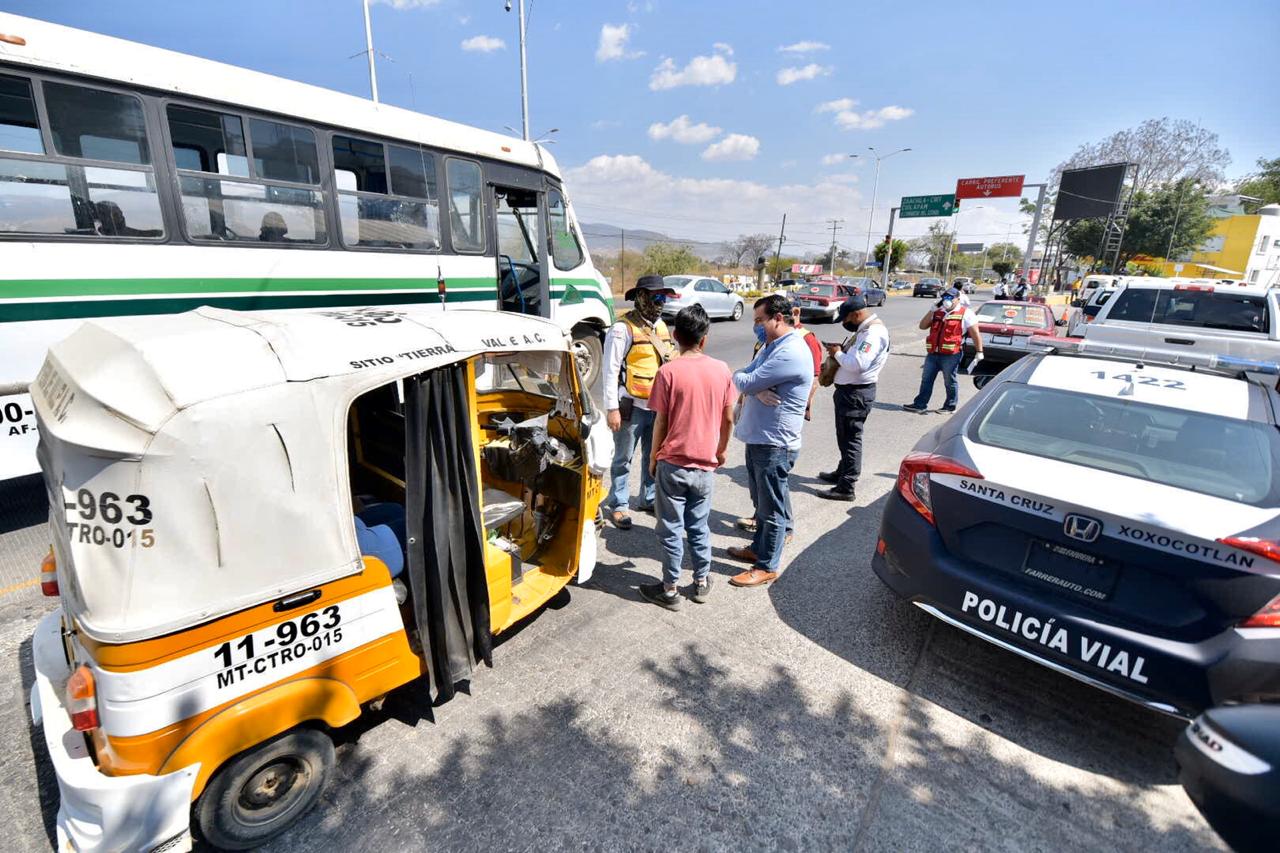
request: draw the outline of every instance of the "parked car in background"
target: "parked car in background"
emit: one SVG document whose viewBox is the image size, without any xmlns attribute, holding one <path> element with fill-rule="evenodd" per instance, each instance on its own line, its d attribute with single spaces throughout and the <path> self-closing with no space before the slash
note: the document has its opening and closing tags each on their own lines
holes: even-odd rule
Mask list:
<svg viewBox="0 0 1280 853">
<path fill-rule="evenodd" d="M 913 297 L 920 297 L 937 298 L 945 288 L 941 279 L 934 277 L 928 277 L 920 280 L 913 288 Z"/>
<path fill-rule="evenodd" d="M 899 291 L 912 289 L 913 286 L 911 282 L 901 279 L 897 279 L 890 282 L 888 286 L 888 291 Z"/>
<path fill-rule="evenodd" d="M 1067 337 L 1079 337 L 1084 335 L 1083 329 L 1085 325 L 1092 322 L 1105 304 L 1115 293 L 1119 286 L 1112 283 L 1104 283 L 1083 292 L 1081 296 L 1070 303 L 1075 310 L 1071 312 L 1067 328 Z"/>
<path fill-rule="evenodd" d="M 865 298 L 869 307 L 883 306 L 887 298 L 887 292 L 883 289 L 873 280 L 866 280 L 870 283 L 860 289 Z"/>
<path fill-rule="evenodd" d="M 953 282 L 953 287 L 961 292 L 970 294 L 976 292 L 977 286 L 973 279 L 968 277 L 957 277 Z"/>
<path fill-rule="evenodd" d="M 1094 320 L 1083 327 L 1084 338 L 1106 344 L 1122 344 L 1160 349 L 1168 352 L 1205 353 L 1269 361 L 1280 361 L 1280 292 L 1258 285 L 1201 279 L 1147 279 L 1125 281 L 1098 312 Z"/>
<path fill-rule="evenodd" d="M 984 345 L 984 358 L 973 370 L 974 386 L 981 388 L 996 374 L 1028 353 L 1033 336 L 1055 336 L 1061 321 L 1055 319 L 1051 308 L 1042 304 L 1026 302 L 999 301 L 982 303 L 975 311 Z M 966 363 L 973 354 L 972 342 L 966 336 L 965 341 Z"/>
<path fill-rule="evenodd" d="M 812 283 L 797 290 L 794 296 L 794 302 L 801 308 L 801 321 L 817 321 L 834 322 L 841 303 L 855 292 L 853 287 L 834 281 Z"/>
<path fill-rule="evenodd" d="M 664 283 L 675 292 L 663 306 L 663 317 L 673 317 L 683 308 L 693 304 L 700 304 L 710 318 L 726 318 L 738 321 L 746 311 L 743 297 L 731 291 L 729 287 L 710 277 L 680 275 L 664 276 Z"/>
</svg>

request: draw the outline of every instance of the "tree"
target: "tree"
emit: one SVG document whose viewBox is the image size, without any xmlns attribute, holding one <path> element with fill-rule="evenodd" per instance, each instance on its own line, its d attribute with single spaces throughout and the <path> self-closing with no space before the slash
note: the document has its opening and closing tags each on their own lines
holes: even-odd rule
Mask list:
<svg viewBox="0 0 1280 853">
<path fill-rule="evenodd" d="M 1009 261 L 996 261 L 991 263 L 991 269 L 998 275 L 1002 277 L 1011 273 L 1018 267 L 1016 263 Z"/>
<path fill-rule="evenodd" d="M 771 255 L 767 258 L 766 271 L 773 279 L 778 280 L 791 277 L 791 268 L 793 264 L 801 263 L 799 258 L 783 255 L 776 258 Z"/>
<path fill-rule="evenodd" d="M 688 247 L 675 245 L 668 243 L 652 243 L 643 250 L 638 271 L 638 275 L 653 274 L 664 276 L 693 272 L 700 268 L 700 260 Z"/>
<path fill-rule="evenodd" d="M 1257 164 L 1259 168 L 1258 172 L 1243 179 L 1236 186 L 1237 193 L 1258 198 L 1261 201 L 1249 203 L 1249 209 L 1252 210 L 1267 204 L 1280 203 L 1280 157 L 1273 159 L 1259 158 Z"/>
<path fill-rule="evenodd" d="M 891 272 L 900 267 L 911 248 L 906 241 L 898 239 L 893 241 L 889 264 L 887 269 Z M 884 270 L 884 257 L 886 249 L 886 241 L 882 241 L 874 247 L 874 258 L 881 266 Z"/>
<path fill-rule="evenodd" d="M 1148 119 L 1136 127 L 1118 131 L 1098 142 L 1082 144 L 1070 158 L 1058 166 L 1051 181 L 1055 189 L 1063 170 L 1121 162 L 1130 162 L 1138 164 L 1134 180 L 1134 190 L 1145 191 L 1182 179 L 1195 179 L 1207 186 L 1217 186 L 1225 181 L 1223 169 L 1232 162 L 1228 150 L 1219 146 L 1218 135 L 1188 120 L 1175 120 L 1165 117 L 1158 119 Z"/>
<path fill-rule="evenodd" d="M 1209 201 L 1201 186 L 1192 179 L 1184 179 L 1169 185 L 1135 193 L 1128 217 L 1117 267 L 1121 269 L 1137 255 L 1175 259 L 1193 251 L 1203 244 L 1215 222 L 1209 211 Z M 1102 241 L 1105 219 L 1092 219 L 1070 223 L 1063 239 L 1063 251 L 1078 257 L 1092 257 L 1105 262 L 1110 258 L 1097 258 Z"/>
<path fill-rule="evenodd" d="M 738 267 L 746 266 L 754 268 L 756 260 L 761 256 L 766 254 L 769 248 L 776 243 L 776 238 L 768 234 L 759 233 L 751 235 L 740 235 L 732 241 L 728 241 L 722 244 L 725 259 L 729 266 Z"/>
<path fill-rule="evenodd" d="M 948 249 L 952 244 L 952 232 L 950 224 L 946 222 L 935 221 L 930 226 L 927 234 L 909 241 L 909 251 L 918 253 L 924 256 L 928 265 L 936 272 L 940 272 L 943 267 Z"/>
</svg>

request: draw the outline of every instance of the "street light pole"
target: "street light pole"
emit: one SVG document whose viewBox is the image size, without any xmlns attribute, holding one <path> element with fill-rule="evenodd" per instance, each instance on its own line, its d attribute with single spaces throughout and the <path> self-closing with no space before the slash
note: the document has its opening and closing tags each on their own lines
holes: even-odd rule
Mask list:
<svg viewBox="0 0 1280 853">
<path fill-rule="evenodd" d="M 899 207 L 891 207 L 886 242 L 886 250 L 882 264 L 882 287 L 887 293 L 889 268 L 892 259 L 893 241 L 893 228 L 896 215 L 900 209 Z"/>
<path fill-rule="evenodd" d="M 375 104 L 379 102 L 379 97 L 376 76 L 375 60 L 372 36 L 369 6 L 369 0 L 363 0 L 363 11 L 366 39 L 366 51 L 372 99 Z"/>
<path fill-rule="evenodd" d="M 900 149 L 883 156 L 879 155 L 874 147 L 868 147 L 876 161 L 876 167 L 873 185 L 873 195 L 869 218 L 863 268 L 865 270 L 870 260 L 871 244 L 871 239 L 875 207 L 878 193 L 878 180 L 881 161 L 900 153 L 912 151 L 909 147 Z M 849 158 L 856 158 L 861 155 L 851 154 Z"/>
<path fill-rule="evenodd" d="M 519 50 L 520 66 L 523 137 L 526 142 L 530 140 L 530 126 L 527 91 L 526 36 L 525 0 L 515 0 L 518 4 Z M 510 12 L 512 7 L 512 0 L 507 0 L 505 7 L 506 11 Z"/>
</svg>

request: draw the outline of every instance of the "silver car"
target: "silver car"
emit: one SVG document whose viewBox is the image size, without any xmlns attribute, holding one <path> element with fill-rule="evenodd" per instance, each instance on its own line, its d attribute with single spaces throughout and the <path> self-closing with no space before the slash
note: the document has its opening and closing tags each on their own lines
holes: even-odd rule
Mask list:
<svg viewBox="0 0 1280 853">
<path fill-rule="evenodd" d="M 673 275 L 664 277 L 664 283 L 676 293 L 663 305 L 663 317 L 672 317 L 683 308 L 696 303 L 701 305 L 709 317 L 739 320 L 745 312 L 745 304 L 743 298 L 731 290 L 728 286 L 713 278 L 687 275 Z"/>
</svg>

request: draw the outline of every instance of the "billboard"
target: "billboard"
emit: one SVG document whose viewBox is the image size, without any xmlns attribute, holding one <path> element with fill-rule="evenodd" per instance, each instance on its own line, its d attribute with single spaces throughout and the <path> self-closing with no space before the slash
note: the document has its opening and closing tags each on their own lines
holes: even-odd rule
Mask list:
<svg viewBox="0 0 1280 853">
<path fill-rule="evenodd" d="M 956 250 L 960 253 L 965 254 L 982 253 L 985 249 L 985 243 L 956 243 Z"/>
<path fill-rule="evenodd" d="M 1064 170 L 1061 177 L 1053 215 L 1053 221 L 1076 219 L 1103 218 L 1110 216 L 1121 198 L 1124 180 L 1129 166 L 1126 162 L 1079 169 Z"/>
<path fill-rule="evenodd" d="M 794 274 L 803 275 L 816 275 L 823 273 L 823 266 L 815 264 L 793 264 L 790 271 Z"/>
</svg>

